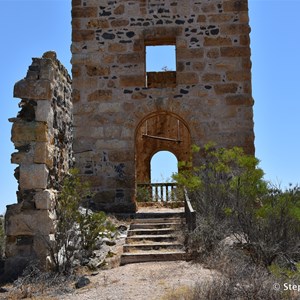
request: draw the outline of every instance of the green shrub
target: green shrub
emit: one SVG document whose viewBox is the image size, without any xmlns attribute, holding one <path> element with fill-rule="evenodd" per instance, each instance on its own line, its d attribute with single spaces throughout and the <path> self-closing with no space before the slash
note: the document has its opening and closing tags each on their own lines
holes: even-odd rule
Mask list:
<svg viewBox="0 0 300 300">
<path fill-rule="evenodd" d="M 54 243 L 49 244 L 49 248 L 52 260 L 55 266 L 56 271 L 68 273 L 72 270 L 72 260 L 73 262 L 75 252 L 79 250 L 86 250 L 87 253 L 91 253 L 95 246 L 98 237 L 109 236 L 115 229 L 111 222 L 107 220 L 106 215 L 102 212 L 92 213 L 87 210 L 83 214 L 80 210 L 81 203 L 91 196 L 90 186 L 87 182 L 83 182 L 80 178 L 78 170 L 72 169 L 69 174 L 65 179 L 63 183 L 62 189 L 59 195 L 56 208 L 57 222 L 56 226 L 55 241 Z"/>
<path fill-rule="evenodd" d="M 152 202 L 153 200 L 152 195 L 152 191 L 151 187 L 145 186 L 138 186 L 137 188 L 137 192 L 136 196 L 137 202 Z"/>
<path fill-rule="evenodd" d="M 199 163 L 197 167 L 184 163 L 187 168 L 174 177 L 179 184 L 187 187 L 193 205 L 197 212 L 197 227 L 190 237 L 190 248 L 199 256 L 208 256 L 215 248 L 222 239 L 234 234 L 255 263 L 262 264 L 267 267 L 277 259 L 284 259 L 288 262 L 295 260 L 300 260 L 300 255 L 298 247 L 300 243 L 300 187 L 294 187 L 284 191 L 272 188 L 263 178 L 264 173 L 258 166 L 259 160 L 252 156 L 245 155 L 242 149 L 235 147 L 231 149 L 217 148 L 212 144 L 206 146 L 197 153 Z"/>
</svg>

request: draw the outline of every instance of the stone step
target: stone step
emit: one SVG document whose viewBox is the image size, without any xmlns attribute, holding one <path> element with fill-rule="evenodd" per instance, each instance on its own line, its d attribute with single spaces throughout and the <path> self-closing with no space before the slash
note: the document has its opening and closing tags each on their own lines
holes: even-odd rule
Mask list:
<svg viewBox="0 0 300 300">
<path fill-rule="evenodd" d="M 178 234 L 180 233 L 177 229 L 177 231 L 171 228 L 160 228 L 158 229 L 130 229 L 127 234 L 128 237 L 134 236 L 147 235 L 168 235 L 177 232 Z"/>
<path fill-rule="evenodd" d="M 171 242 L 176 240 L 178 238 L 174 235 L 170 234 L 166 234 L 164 235 L 146 235 L 132 236 L 128 236 L 125 241 L 127 243 L 125 244 L 130 244 L 135 243 L 135 244 L 139 243 L 140 245 L 141 241 L 143 243 L 147 243 L 147 244 L 152 241 L 155 242 Z"/>
<path fill-rule="evenodd" d="M 139 219 L 134 219 L 132 222 L 132 224 L 140 224 L 147 223 L 145 224 L 160 223 L 168 223 L 183 224 L 185 223 L 185 219 L 183 218 L 177 217 L 179 218 L 153 218 L 143 219 L 137 218 Z"/>
<path fill-rule="evenodd" d="M 123 250 L 125 253 L 130 252 L 135 252 L 140 251 L 138 252 L 145 251 L 158 251 L 168 249 L 169 251 L 175 249 L 184 249 L 184 247 L 182 244 L 174 242 L 172 243 L 164 242 L 160 242 L 160 243 L 140 244 L 126 244 L 123 246 Z"/>
<path fill-rule="evenodd" d="M 119 218 L 124 219 L 129 219 L 127 218 L 134 219 L 147 219 L 154 218 L 152 219 L 163 218 L 183 218 L 185 217 L 185 213 L 183 212 L 139 212 L 135 213 L 115 213 L 114 215 Z"/>
<path fill-rule="evenodd" d="M 132 224 L 130 225 L 130 229 L 151 229 L 168 228 L 177 229 L 182 228 L 183 224 L 180 222 L 172 222 L 170 223 L 140 223 Z"/>
<path fill-rule="evenodd" d="M 173 218 L 183 218 L 185 217 L 185 213 L 183 212 L 150 212 L 144 213 L 140 212 L 142 213 L 136 213 L 135 215 L 135 219 L 151 219 L 164 218 L 168 219 Z"/>
<path fill-rule="evenodd" d="M 151 262 L 160 261 L 166 261 L 185 260 L 186 258 L 186 253 L 183 251 L 178 250 L 178 251 L 163 252 L 151 251 L 140 253 L 123 253 L 121 257 L 121 263 L 119 264 L 123 265 L 131 263 Z"/>
</svg>

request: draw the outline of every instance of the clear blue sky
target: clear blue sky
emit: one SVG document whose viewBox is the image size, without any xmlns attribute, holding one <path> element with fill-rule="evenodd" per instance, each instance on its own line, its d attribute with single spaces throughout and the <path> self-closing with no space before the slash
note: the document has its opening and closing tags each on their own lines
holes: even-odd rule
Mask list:
<svg viewBox="0 0 300 300">
<path fill-rule="evenodd" d="M 300 0 L 249 0 L 251 32 L 253 96 L 255 100 L 254 110 L 256 155 L 261 161 L 261 166 L 266 174 L 266 179 L 281 183 L 283 187 L 290 183 L 300 182 L 300 97 L 300 33 Z M 0 28 L 1 43 L 0 48 L 0 131 L 0 213 L 5 212 L 5 206 L 16 202 L 17 183 L 13 176 L 15 165 L 10 165 L 10 156 L 14 149 L 13 145 L 10 141 L 11 124 L 6 120 L 11 117 L 15 117 L 18 111 L 18 104 L 19 100 L 12 97 L 14 83 L 25 76 L 32 57 L 40 57 L 45 51 L 55 50 L 62 63 L 70 70 L 71 18 L 71 0 L 0 0 L 1 7 Z M 159 172 L 158 179 L 166 178 L 170 175 Z M 163 61 L 162 66 L 167 65 Z"/>
</svg>

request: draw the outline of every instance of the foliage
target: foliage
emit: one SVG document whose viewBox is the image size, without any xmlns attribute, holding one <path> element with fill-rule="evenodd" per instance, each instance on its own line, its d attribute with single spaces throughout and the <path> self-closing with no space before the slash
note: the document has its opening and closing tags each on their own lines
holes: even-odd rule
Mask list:
<svg viewBox="0 0 300 300">
<path fill-rule="evenodd" d="M 114 226 L 106 219 L 106 215 L 102 212 L 93 213 L 87 210 L 83 213 L 80 209 L 81 204 L 86 198 L 91 197 L 90 187 L 88 183 L 81 181 L 78 170 L 72 169 L 69 174 L 64 180 L 61 192 L 58 198 L 56 210 L 57 220 L 55 238 L 55 242 L 51 244 L 49 248 L 52 260 L 55 266 L 56 271 L 65 272 L 70 272 L 72 269 L 72 260 L 73 262 L 75 252 L 79 250 L 86 250 L 88 254 L 94 249 L 97 238 L 109 235 L 113 231 L 115 230 Z"/>
<path fill-rule="evenodd" d="M 106 216 L 104 212 L 88 213 L 88 209 L 85 215 L 81 213 L 78 217 L 79 228 L 81 240 L 81 245 L 83 249 L 88 250 L 94 250 L 96 242 L 98 237 L 103 237 L 109 235 L 116 230 L 113 224 L 107 221 Z"/>
<path fill-rule="evenodd" d="M 198 165 L 193 167 L 190 163 L 183 163 L 184 169 L 174 177 L 179 184 L 187 188 L 193 205 L 197 212 L 197 227 L 190 237 L 190 246 L 196 255 L 204 257 L 214 250 L 221 240 L 233 234 L 237 238 L 254 262 L 268 267 L 277 259 L 285 260 L 287 264 L 294 260 L 300 260 L 300 255 L 298 247 L 300 243 L 300 188 L 296 187 L 283 191 L 270 186 L 263 178 L 264 173 L 258 166 L 259 160 L 252 156 L 244 154 L 242 149 L 235 147 L 230 149 L 218 148 L 213 144 L 209 144 L 202 149 L 196 149 Z"/>
<path fill-rule="evenodd" d="M 151 187 L 145 186 L 139 186 L 139 184 L 137 188 L 137 192 L 136 196 L 137 202 L 152 202 L 153 200 L 152 196 L 152 192 Z"/>
</svg>

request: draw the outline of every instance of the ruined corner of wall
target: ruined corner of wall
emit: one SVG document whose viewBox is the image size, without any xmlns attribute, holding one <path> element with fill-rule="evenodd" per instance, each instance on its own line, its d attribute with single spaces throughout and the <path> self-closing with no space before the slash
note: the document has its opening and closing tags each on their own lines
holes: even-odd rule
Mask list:
<svg viewBox="0 0 300 300">
<path fill-rule="evenodd" d="M 11 140 L 14 144 L 16 152 L 12 154 L 11 162 L 18 165 L 15 171 L 15 176 L 18 182 L 17 204 L 7 206 L 7 210 L 5 218 L 6 246 L 6 271 L 13 276 L 21 271 L 28 262 L 37 259 L 45 266 L 49 245 L 53 239 L 55 228 L 55 208 L 58 190 L 64 175 L 72 165 L 73 160 L 72 145 L 72 118 L 71 79 L 67 71 L 58 60 L 54 51 L 50 51 L 43 54 L 42 58 L 33 58 L 32 63 L 29 67 L 25 78 L 17 82 L 14 87 L 14 97 L 21 98 L 20 107 L 17 117 L 9 119 L 12 124 Z"/>
</svg>

